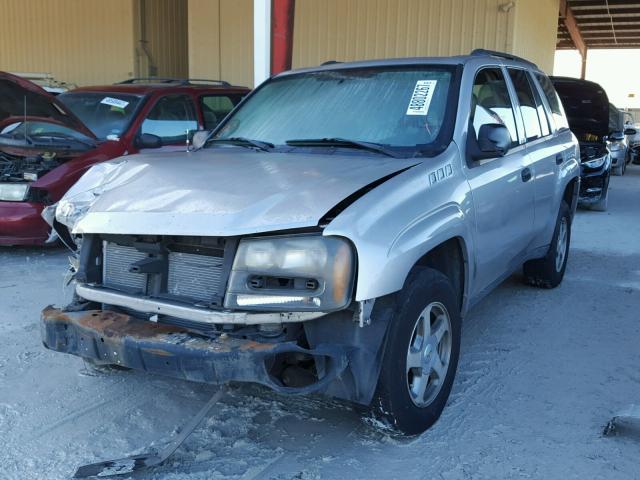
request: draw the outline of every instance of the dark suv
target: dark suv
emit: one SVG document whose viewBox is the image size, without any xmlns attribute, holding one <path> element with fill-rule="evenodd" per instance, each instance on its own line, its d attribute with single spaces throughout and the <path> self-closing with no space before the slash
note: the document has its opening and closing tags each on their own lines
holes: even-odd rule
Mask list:
<svg viewBox="0 0 640 480">
<path fill-rule="evenodd" d="M 580 145 L 581 184 L 579 196 L 579 205 L 603 212 L 607 209 L 609 183 L 612 167 L 611 153 L 608 147 L 608 142 L 610 134 L 609 109 L 609 102 L 608 97 L 603 87 L 596 83 L 589 81 L 566 77 L 551 77 L 554 86 L 563 104 L 571 131 L 576 135 Z"/>
<path fill-rule="evenodd" d="M 115 85 L 84 87 L 54 97 L 35 84 L 10 74 L 0 72 L 0 245 L 33 245 L 55 240 L 50 228 L 41 217 L 41 212 L 47 205 L 57 202 L 74 183 L 94 164 L 151 148 L 170 150 L 184 149 L 188 133 L 201 129 L 213 129 L 250 90 L 245 87 L 232 86 L 224 81 L 160 79 L 131 79 Z"/>
</svg>

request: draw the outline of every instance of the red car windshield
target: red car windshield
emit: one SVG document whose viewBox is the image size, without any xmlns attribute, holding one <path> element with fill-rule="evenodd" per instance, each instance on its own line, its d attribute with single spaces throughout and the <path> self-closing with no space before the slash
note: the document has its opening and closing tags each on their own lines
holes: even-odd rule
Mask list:
<svg viewBox="0 0 640 480">
<path fill-rule="evenodd" d="M 142 97 L 136 95 L 93 92 L 70 92 L 59 95 L 57 98 L 68 108 L 94 133 L 97 138 L 104 140 L 119 138 L 131 122 Z"/>
</svg>

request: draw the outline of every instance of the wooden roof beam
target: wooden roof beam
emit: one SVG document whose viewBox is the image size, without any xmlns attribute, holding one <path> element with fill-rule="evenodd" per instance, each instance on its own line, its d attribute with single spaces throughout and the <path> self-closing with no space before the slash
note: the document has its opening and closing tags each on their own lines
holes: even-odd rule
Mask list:
<svg viewBox="0 0 640 480">
<path fill-rule="evenodd" d="M 586 72 L 587 48 L 579 28 L 575 17 L 571 9 L 568 4 L 567 0 L 560 0 L 559 5 L 559 14 L 575 46 L 578 50 L 581 56 L 582 61 L 581 70 L 581 78 L 584 79 Z"/>
<path fill-rule="evenodd" d="M 575 17 L 571 9 L 568 4 L 567 0 L 560 0 L 560 17 L 569 33 L 574 44 L 583 58 L 586 57 L 586 50 L 587 48 L 582 36 Z"/>
</svg>

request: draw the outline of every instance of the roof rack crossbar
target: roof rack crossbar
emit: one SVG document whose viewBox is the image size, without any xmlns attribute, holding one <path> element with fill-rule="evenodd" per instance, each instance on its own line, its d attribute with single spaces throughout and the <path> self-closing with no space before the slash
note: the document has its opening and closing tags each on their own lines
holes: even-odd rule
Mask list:
<svg viewBox="0 0 640 480">
<path fill-rule="evenodd" d="M 166 77 L 136 77 L 115 83 L 118 84 L 126 84 L 149 83 L 174 84 L 185 85 L 192 85 L 195 83 L 210 83 L 219 84 L 225 86 L 230 86 L 229 82 L 223 80 L 207 79 L 185 79 Z"/>
<path fill-rule="evenodd" d="M 521 57 L 511 54 L 503 52 L 496 51 L 484 49 L 474 49 L 470 55 L 475 56 L 481 56 L 485 55 L 497 57 L 512 60 L 524 62 L 537 68 L 537 66 L 535 63 Z"/>
</svg>

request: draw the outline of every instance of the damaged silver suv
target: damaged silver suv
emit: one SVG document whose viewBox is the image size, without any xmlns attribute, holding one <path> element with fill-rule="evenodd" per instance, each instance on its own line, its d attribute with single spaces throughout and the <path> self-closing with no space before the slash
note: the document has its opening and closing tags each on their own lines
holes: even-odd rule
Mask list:
<svg viewBox="0 0 640 480">
<path fill-rule="evenodd" d="M 278 74 L 254 90 L 211 134 L 197 133 L 190 153 L 149 153 L 127 156 L 93 166 L 56 206 L 55 221 L 70 227 L 79 246 L 74 302 L 65 308 L 46 307 L 41 320 L 45 347 L 93 360 L 199 382 L 257 382 L 285 394 L 323 393 L 369 406 L 377 416 L 406 435 L 422 432 L 438 420 L 451 390 L 459 357 L 462 317 L 490 290 L 522 266 L 529 283 L 550 289 L 561 283 L 567 262 L 571 225 L 579 187 L 578 143 L 568 127 L 561 105 L 546 75 L 526 60 L 495 52 L 475 51 L 468 56 L 339 63 Z"/>
</svg>

